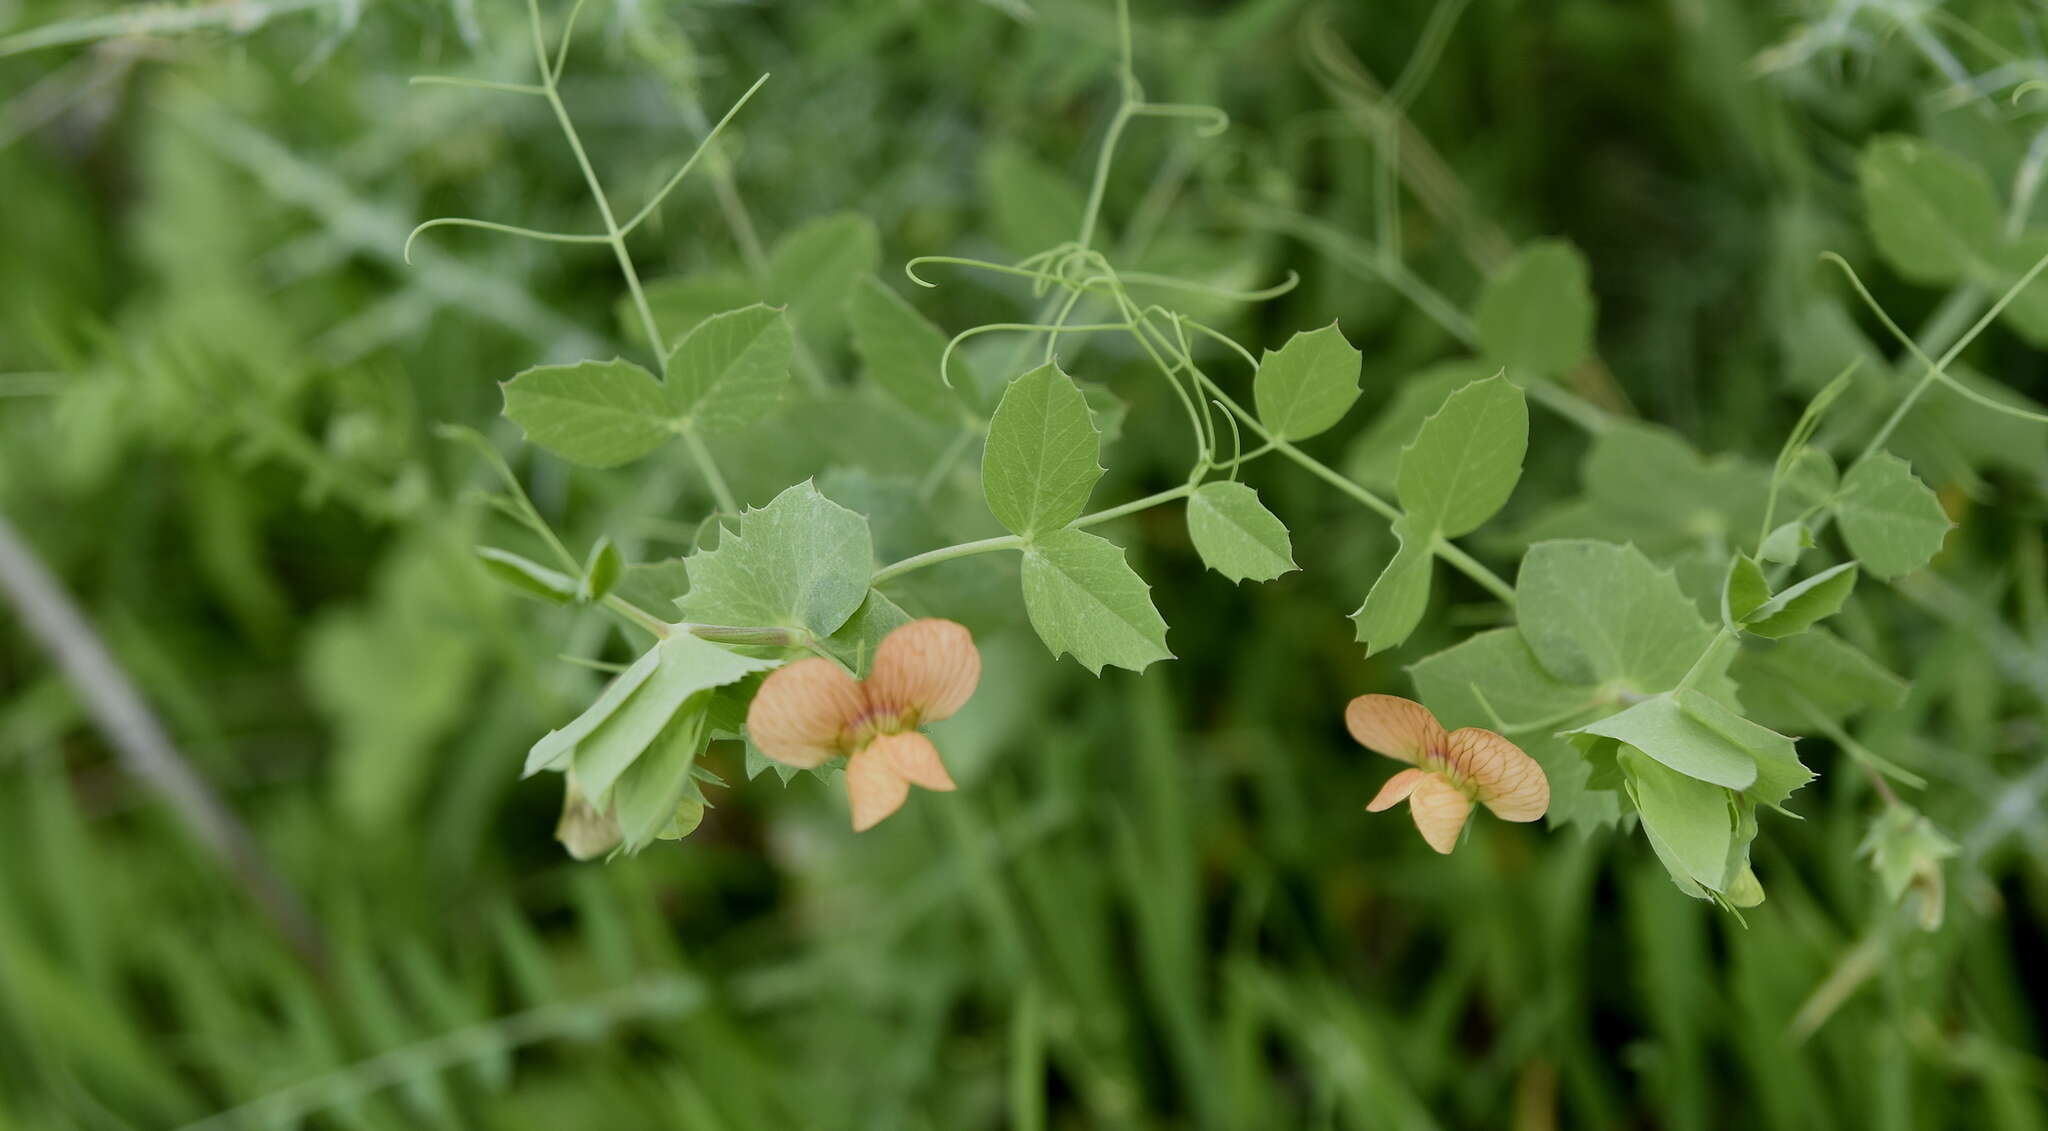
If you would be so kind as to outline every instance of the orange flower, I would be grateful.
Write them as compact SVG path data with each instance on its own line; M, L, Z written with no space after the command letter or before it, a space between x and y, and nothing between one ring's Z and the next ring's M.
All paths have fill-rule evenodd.
M1373 751L1412 765L1388 780L1366 809L1376 813L1408 799L1416 826L1427 843L1440 854L1451 852L1476 800L1505 821L1534 822L1546 812L1551 794L1542 768L1515 744L1491 731L1470 727L1447 733L1427 707L1396 696L1373 694L1352 699L1346 710L1346 726L1355 740Z
M973 693L980 675L980 656L966 627L947 619L914 620L893 630L878 646L868 679L858 682L834 662L814 656L776 669L763 683L749 708L746 730L765 756L798 768L814 768L837 756L847 755L846 778L855 832L867 830L897 810L906 800L911 783L939 792L956 789L932 742L916 728L954 715Z

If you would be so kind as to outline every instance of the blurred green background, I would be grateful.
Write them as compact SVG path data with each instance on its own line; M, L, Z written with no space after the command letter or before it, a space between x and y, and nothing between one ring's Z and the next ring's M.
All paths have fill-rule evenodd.
M677 448L619 473L573 472L497 420L498 382L535 363L638 349L605 251L444 229L399 254L415 222L446 213L589 231L586 190L544 104L406 82L422 71L529 82L525 11L498 1L227 0L106 10L61 0L0 0L0 514L70 592L187 759L303 901L319 949L309 955L114 750L12 604L0 621L0 1128L445 1128L2026 1128L2048 1126L2048 887L2043 432L1939 399L1900 441L1961 522L1936 570L1868 593L1845 632L1915 684L1904 708L1860 722L1855 738L1928 779L1912 800L1957 844L1938 930L1889 901L1859 847L1883 805L1824 736L1800 746L1821 777L1755 849L1771 900L1739 921L1677 892L1640 838L1489 824L1453 857L1431 854L1401 817L1360 811L1390 768L1343 737L1341 704L1365 690L1413 693L1403 666L1492 622L1480 590L1448 582L1414 641L1366 661L1345 620L1392 548L1387 534L1307 478L1263 466L1250 477L1292 527L1303 572L1242 590L1203 572L1175 515L1155 511L1121 524L1182 659L1097 680L1049 657L1021 624L1012 563L980 558L932 571L922 603L977 629L989 674L942 744L962 786L855 838L835 788L747 775L731 743L706 760L728 782L696 835L614 863L572 863L551 838L561 781L517 778L525 747L583 706L601 677L558 656L620 658L625 642L593 613L544 608L494 586L470 548L522 537L475 498L491 472L437 423L486 430L573 547L607 534L643 563L687 552L711 503ZM1264 346L1335 318L1366 355L1365 406L1316 448L1370 478L1391 441L1373 423L1411 376L1464 352L1448 319L1517 243L1556 235L1586 252L1600 309L1600 361L1577 375L1585 395L1676 429L1702 450L1769 459L1807 396L1851 355L1871 357L1862 415L1881 414L1896 352L1817 253L1849 256L1902 325L1950 337L1986 300L1894 277L1870 251L1854 164L1871 137L1903 130L1965 155L2030 219L2047 136L2048 6L2011 0L1780 2L1135 0L1136 67L1151 97L1224 106L1234 125L1215 140L1171 124L1133 127L1107 191L1106 222L1127 262L1244 287L1301 274L1284 299L1212 314ZM711 160L634 240L642 271L680 312L758 298L781 240L829 213L860 212L880 231L879 275L949 331L1029 313L1029 290L962 274L917 291L897 271L914 254L1016 258L1069 237L1115 96L1116 12L1108 0L596 1L569 56L562 91L616 196L642 200L759 72L773 74ZM968 466L929 507L902 503L946 440L871 393L830 310L803 313L807 364L827 390L788 410L833 436L775 423L718 453L746 502L807 476L872 517L885 560L949 542L987 522ZM1178 410L1117 346L1089 347L1069 367L1131 401L1100 500L1178 483ZM1582 436L1539 414L1524 486L1480 554L1501 566L1577 492ZM2048 396L2041 354L1998 326L1965 359L2013 390ZM1388 222L1380 151L1390 106L1405 106L1399 218Z

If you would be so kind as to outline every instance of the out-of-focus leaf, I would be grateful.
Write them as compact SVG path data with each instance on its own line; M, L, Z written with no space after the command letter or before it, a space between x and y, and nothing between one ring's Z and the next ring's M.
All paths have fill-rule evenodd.
M2001 209L1984 172L1957 157L1918 138L1890 134L1870 142L1858 160L1858 171L1869 227L1881 254L1904 276L1920 283L1939 284L1958 281L1997 244Z
M1850 549L1871 573L1883 579L1895 578L1921 568L1938 553L1952 525L1934 492L1914 476L1906 462L1887 452L1879 452L1854 466L1845 478L1834 508Z
M1488 279L1477 304L1475 321L1482 349L1488 359L1526 378L1547 378L1561 373L1591 353L1594 309L1585 260L1575 247L1561 241L1542 241L1527 246Z

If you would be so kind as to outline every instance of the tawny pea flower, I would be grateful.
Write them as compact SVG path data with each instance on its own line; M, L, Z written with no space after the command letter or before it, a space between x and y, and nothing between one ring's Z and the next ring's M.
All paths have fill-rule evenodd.
M1419 703L1395 696L1372 694L1357 697L1346 706L1346 727L1357 742L1371 750L1411 765L1390 778L1366 808L1375 813L1407 800L1418 831L1435 851L1447 854L1454 849L1475 801L1484 805L1501 819L1517 822L1535 821L1546 813L1551 793L1542 767L1511 741L1491 731L1469 727L1447 733L1432 713Z
M927 618L909 622L892 631L877 648L868 679L859 682L832 661L814 656L776 669L763 683L749 707L746 730L765 756L787 765L812 769L842 755L849 757L845 773L855 832L867 830L900 808L913 784L938 792L956 789L931 740L917 730L921 725L950 717L962 707L976 688L982 662L967 628L950 620Z

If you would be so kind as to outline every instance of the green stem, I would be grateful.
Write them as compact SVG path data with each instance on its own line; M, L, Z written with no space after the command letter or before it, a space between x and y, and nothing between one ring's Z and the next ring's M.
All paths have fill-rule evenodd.
M1127 83L1125 95L1110 123L1099 151L1077 243L1084 250L1090 246L1103 202L1109 172L1120 137L1133 115L1135 103L1130 96Z
M1432 549L1435 554L1479 584L1500 601L1511 609L1516 606L1516 593L1512 586L1492 570L1440 535L1433 542Z
M740 514L740 506L706 446L693 428L683 428L682 435L686 447L704 476L721 512L730 515Z
M543 92L573 153L604 224L607 240L614 252L650 346L659 359L665 352L664 343L618 222L559 92L556 76L549 67L547 54L542 43L536 13L534 30L537 56L544 76ZM738 514L739 507L707 450L687 431L685 437L691 455L708 484L721 511Z
M971 445L979 431L978 420L975 427L963 427L919 484L917 488L917 498L922 503L928 503L942 485Z
M1901 801L1885 779L1894 778L1913 789L1925 789L1925 779L1902 766L1870 750L1851 735L1824 712L1798 693L1787 690L1789 700L1807 716L1808 723L1868 772L1881 796L1888 805L1899 805Z
M1336 470L1306 454L1289 442L1272 435L1253 416L1206 376L1198 374L1198 378L1212 396L1274 450L1390 522L1404 516L1400 509ZM1515 589L1496 573L1444 538L1438 537L1431 543L1433 553L1486 589L1510 608L1516 605Z
M947 561L979 554L1024 547L1025 539L1016 535L1005 535L941 548L915 555L879 569L871 577L870 586L877 586L904 574Z
M647 631L658 639L665 639L671 635L676 627L615 593L606 595L601 602L605 608L619 615L624 619Z
M814 634L802 629L777 626L741 626L680 622L667 622L640 606L615 593L606 595L600 602L603 607L662 640L681 632L712 642L734 645L769 647L809 647L817 643Z
M1544 378L1528 378L1521 386L1530 399L1552 411L1591 435L1598 435L1607 431L1613 424L1615 415L1597 405Z
M663 341L631 257L624 244L622 232L570 116L551 75L543 90L577 162L604 224L606 241L611 245L643 325L650 346L658 356L663 352Z
M738 645L776 647L812 647L816 642L815 635L803 629L767 626L738 626L686 623L675 626L698 638L713 642Z
M1006 535L948 546L918 554L881 568L872 575L870 585L878 586L905 574L950 560L987 553L1027 547L1029 539L1019 535ZM1073 519L1064 529L1079 529L1109 521L1190 495L1198 485L1189 483Z
M1850 466L1854 468L1869 460L1885 443L1907 415L1936 379L1937 371L1929 367L1895 408Z
M1886 313L1845 259L1828 251L1822 257L1841 269L1860 298L1892 334L1925 369L1921 377L1860 453L1851 468L1861 464L1878 452L1928 388L1937 381L1949 380L1946 369L2000 314L2034 279L2048 269L2048 255L2042 256L1948 347L1938 359L1930 359L1925 350ZM1994 403L1992 407L2010 410L2009 406L1999 406Z
M1077 529L1109 521L1193 494L1197 484L1191 482L1100 511L1079 517L1068 524L1069 528Z
M1306 454L1290 442L1274 438L1262 432L1262 437L1272 443L1275 451L1331 485L1344 494L1391 522L1404 517L1401 509L1382 499L1374 493L1336 470Z
M1700 678L1704 677L1726 647L1737 640L1736 634L1725 625L1717 631L1714 638L1673 689L1674 693L1690 690Z

